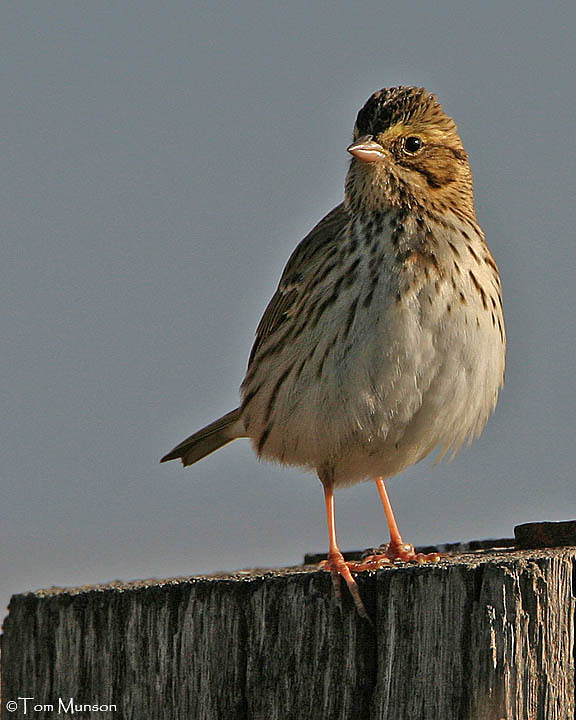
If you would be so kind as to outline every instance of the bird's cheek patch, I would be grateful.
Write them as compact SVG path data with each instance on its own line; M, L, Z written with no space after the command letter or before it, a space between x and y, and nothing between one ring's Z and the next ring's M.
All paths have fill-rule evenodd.
M452 157L446 157L445 152L429 152L423 157L410 163L410 167L421 174L426 180L429 187L434 188L440 188L454 182L457 178L457 168Z

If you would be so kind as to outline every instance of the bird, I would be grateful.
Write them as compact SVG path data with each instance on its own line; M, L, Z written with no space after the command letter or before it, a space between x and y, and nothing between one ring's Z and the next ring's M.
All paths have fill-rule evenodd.
M353 573L379 569L400 562L438 562L439 553L419 554L399 533L385 482L437 450L437 461L456 452L481 433L498 400L505 376L506 339L499 272L476 216L471 165L454 121L445 113L436 95L421 87L396 86L375 91L357 113L342 203L329 212L296 247L287 263L278 286L259 323L241 389L241 405L176 445L160 462L178 459L187 467L237 438L249 438L258 457L315 472L323 486L330 547L322 568L330 572L337 597L341 600L340 578L345 580L360 615L368 617ZM336 536L333 490L367 480L375 482L386 516L391 542L359 561L345 561Z

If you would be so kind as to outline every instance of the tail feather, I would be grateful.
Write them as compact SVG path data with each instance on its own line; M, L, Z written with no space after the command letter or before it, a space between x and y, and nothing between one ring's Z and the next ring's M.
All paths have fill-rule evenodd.
M236 408L195 433L182 442L162 458L160 462L165 462L180 458L185 467L194 463L225 445L242 436L239 426L240 408Z

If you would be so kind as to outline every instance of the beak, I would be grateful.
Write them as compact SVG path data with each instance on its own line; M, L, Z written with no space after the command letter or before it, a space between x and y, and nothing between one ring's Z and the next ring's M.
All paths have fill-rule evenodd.
M366 135L359 138L348 147L347 151L363 162L373 163L384 159L386 155L384 148L380 144L373 140L373 136L369 135Z

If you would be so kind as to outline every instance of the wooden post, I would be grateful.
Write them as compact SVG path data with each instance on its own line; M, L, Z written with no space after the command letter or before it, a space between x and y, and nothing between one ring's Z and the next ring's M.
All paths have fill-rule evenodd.
M436 566L403 566L358 576L359 587L374 625L359 618L346 592L341 613L332 595L330 576L311 567L237 573L228 576L151 581L42 591L12 597L2 640L2 718L23 718L21 697L28 697L28 718L54 720L60 702L99 706L78 717L197 720L564 720L574 717L574 587L576 548L536 550L483 550L450 558ZM53 705L55 709L30 710L32 704ZM5 710L9 701L19 703L16 713Z

